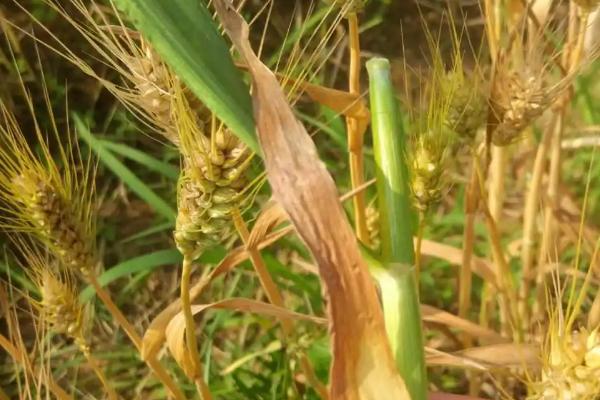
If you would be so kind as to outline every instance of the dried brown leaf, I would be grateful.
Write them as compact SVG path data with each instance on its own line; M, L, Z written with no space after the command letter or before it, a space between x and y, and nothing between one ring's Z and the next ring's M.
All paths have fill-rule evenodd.
M224 28L247 65L252 76L254 113L268 178L275 198L282 206L317 262L327 301L333 354L330 376L330 394L332 399L359 400L410 399L404 383L397 372L385 332L382 313L374 286L350 225L341 206L335 184L317 154L316 148L303 126L296 119L275 76L255 55L248 41L248 25L228 2L221 0L214 3Z
M330 108L334 111L344 116L354 118L359 121L359 133L364 133L370 121L370 112L364 99L363 96L345 91L331 88L301 80L296 79L277 73L276 76L285 85L291 85L302 90L314 101ZM236 65L244 69L249 69L247 64L238 62Z
M485 370L489 370L503 368L534 368L539 366L540 360L539 348L534 345L509 343L510 344L499 344L469 348L457 352L447 353L428 348L427 349L426 361L429 366L439 365L440 366L451 366L463 368L471 368Z
M462 265L462 256L463 250L455 247L429 240L423 238L421 250L422 254L442 259L454 265ZM498 287L495 273L491 264L487 260L474 256L472 259L472 263L471 268L473 272L492 285L496 288Z
M142 359L146 360L152 355L156 356L160 350L165 340L165 332L168 324L181 310L181 300L177 299L160 312L151 322L144 334L142 342L141 351ZM213 280L222 275L230 271L241 263L249 258L249 254L243 245L232 250L219 264L214 270L194 284L190 290L190 300L194 301ZM257 221L254 228L259 228L256 232L254 229L251 233L251 241L253 236L258 249L262 249L275 242L292 231L293 227L287 227L275 232L268 234L261 230L264 225L259 225ZM260 235L264 233L264 237ZM270 218L268 221L272 222Z
M336 112L348 117L355 118L358 122L358 133L362 135L366 130L370 121L370 113L363 98L361 96L347 92L325 87L318 85L305 82L300 82L298 85L302 88L311 99L330 108Z
M449 327L458 329L468 334L473 337L493 343L502 343L508 340L492 330L447 312L428 305L421 305L421 311L422 319L427 322L431 322L445 325Z

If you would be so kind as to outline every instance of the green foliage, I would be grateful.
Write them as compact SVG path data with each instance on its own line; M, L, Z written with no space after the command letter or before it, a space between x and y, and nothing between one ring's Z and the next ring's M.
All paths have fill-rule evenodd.
M160 0L115 0L136 26L153 45L155 49L194 93L209 108L253 150L259 152L255 134L251 103L248 89L234 65L227 46L217 29L204 3L200 1L188 0L175 0L167 2Z

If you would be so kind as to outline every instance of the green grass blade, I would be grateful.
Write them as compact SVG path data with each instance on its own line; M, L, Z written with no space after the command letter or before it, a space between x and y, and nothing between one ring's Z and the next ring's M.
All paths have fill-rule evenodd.
M152 43L155 49L202 102L242 140L255 152L259 152L259 147L256 139L251 101L248 88L243 81L240 73L234 65L226 43L218 31L212 18L203 1L193 0L115 0L115 2L129 17L138 30Z
M39 290L23 272L22 270L11 265L6 261L4 262L0 261L0 273L5 274L9 282L17 285L14 286L19 286L24 289L28 292L39 296Z
M126 145L106 140L99 140L100 144L114 153L118 154L131 160L136 162L150 170L157 172L166 177L176 182L179 177L179 169L170 164L157 159L141 151Z
M157 224L129 236L120 241L121 245L122 244L142 239L157 233L164 231L168 229L172 230L176 226L171 222L166 222L161 224Z
M106 270L98 279L101 286L105 286L118 279L143 272L150 272L160 266L180 264L183 260L180 252L176 249L164 249L148 254L136 257L122 262ZM202 264L216 264L225 256L226 252L222 246L217 246L203 253L197 261ZM88 285L80 294L80 300L85 303L94 295L94 291L93 287Z
M342 131L335 129L335 121L330 121L324 122L307 114L300 112L299 111L296 115L302 120L320 130L328 135L336 144L339 148L343 149L347 149L347 141L344 128Z
M151 189L107 149L100 140L94 137L86 125L79 116L74 114L73 117L78 134L90 147L97 155L100 160L135 193L152 207L157 212L169 220L174 222L176 214L175 210Z
M143 271L147 271L152 270L160 266L165 265L178 264L182 262L182 257L178 250L174 249L166 249L130 259L116 265L108 269L99 276L98 280L101 286L105 286L114 281L120 278ZM80 301L85 302L89 301L94 294L94 288L88 285L80 294Z
M411 205L408 176L408 170L405 159L405 138L401 126L390 74L390 66L388 60L376 57L367 63L370 86L370 97L374 151L377 170L377 187L381 225L380 230L382 246L381 263L371 257L365 257L373 274L380 286L386 329L395 357L398 369L404 380L413 400L427 400L427 382L419 301L414 271L414 256L412 223L414 215Z

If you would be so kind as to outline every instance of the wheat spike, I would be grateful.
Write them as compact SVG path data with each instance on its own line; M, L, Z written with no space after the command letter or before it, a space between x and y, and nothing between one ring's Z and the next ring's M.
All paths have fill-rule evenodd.
M94 189L92 185L94 169L90 163L82 161L77 146L71 140L71 132L61 133L53 123L50 129L55 138L63 141L67 138L66 144L59 144L55 150L58 160L54 159L47 144L47 137L38 125L31 101L27 96L35 128L35 137L39 152L34 153L14 116L0 103L0 110L2 118L0 122L0 206L4 212L0 217L0 226L8 230L31 233L53 252L63 265L78 271L85 275L93 272L97 264L95 244L95 227L92 215ZM54 116L50 113L51 121Z
M130 72L129 77L133 90L129 91L129 98L142 110L147 114L156 126L160 128L160 132L171 142L177 145L179 142L177 131L173 127L171 115L171 87L174 77L170 70L147 44L140 42L140 54L124 54L127 60L126 65L129 66Z
M445 122L446 127L457 133L457 137L468 143L473 143L479 128L483 126L487 118L487 105L481 89L481 85L476 77L474 80L465 78L462 72L450 71L447 74L442 87L443 95L450 99Z
M491 91L491 111L494 115L496 121L492 124L492 142L499 147L509 145L519 140L521 132L546 110L554 97L541 76L528 69L524 69L520 71L508 71L500 70Z
M549 28L545 26L535 31L529 32L526 38L518 36L498 55L490 87L488 131L491 135L491 142L498 146L507 146L522 138L522 132L556 102L575 76L575 71L564 71L563 67L558 67L558 60L564 53L547 54L547 41L544 35Z
M232 226L231 214L233 210L241 208L243 204L243 192L248 182L245 175L248 157L246 147L242 144L228 130L222 129L216 133L215 152L205 148L194 156L184 157L183 162L184 166L180 180L178 194L178 214L176 222L175 241L178 248L183 254L196 254L209 246L220 243L232 233ZM201 136L206 146L208 140L205 136Z
M84 321L83 307L79 303L76 295L72 288L66 283L57 278L53 273L45 270L42 275L40 286L42 297L40 305L46 320L55 332L67 335L77 341L83 341Z
M415 204L418 209L423 211L428 209L431 205L436 203L441 199L444 187L442 179L444 174L445 164L445 149L440 149L433 145L431 140L426 137L432 134L427 132L419 137L411 158L412 173L411 178L411 189L415 200Z
M592 400L597 398L600 394L600 338L596 329L592 331L580 330L572 333L566 337L552 337L549 352L539 380L528 384L529 393L528 400L570 399L577 400Z
M97 262L93 249L94 237L88 237L84 223L75 218L76 213L72 210L67 199L53 186L51 182L43 181L41 176L23 174L14 178L14 190L15 200L20 202L28 214L37 234L54 252L65 266L78 271L86 276L94 272Z

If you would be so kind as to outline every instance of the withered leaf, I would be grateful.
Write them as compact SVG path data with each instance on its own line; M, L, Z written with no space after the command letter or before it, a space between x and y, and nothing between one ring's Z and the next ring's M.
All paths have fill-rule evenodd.
M256 57L248 41L248 25L228 2L222 0L213 2L224 28L252 74L254 114L268 178L275 198L285 210L297 231L307 245L318 265L327 301L333 354L330 376L330 394L332 399L357 400L400 400L409 399L404 382L397 372L385 331L382 313L375 288L359 249L356 239L343 211L334 182L319 158L315 146L303 126L295 117L274 74Z

